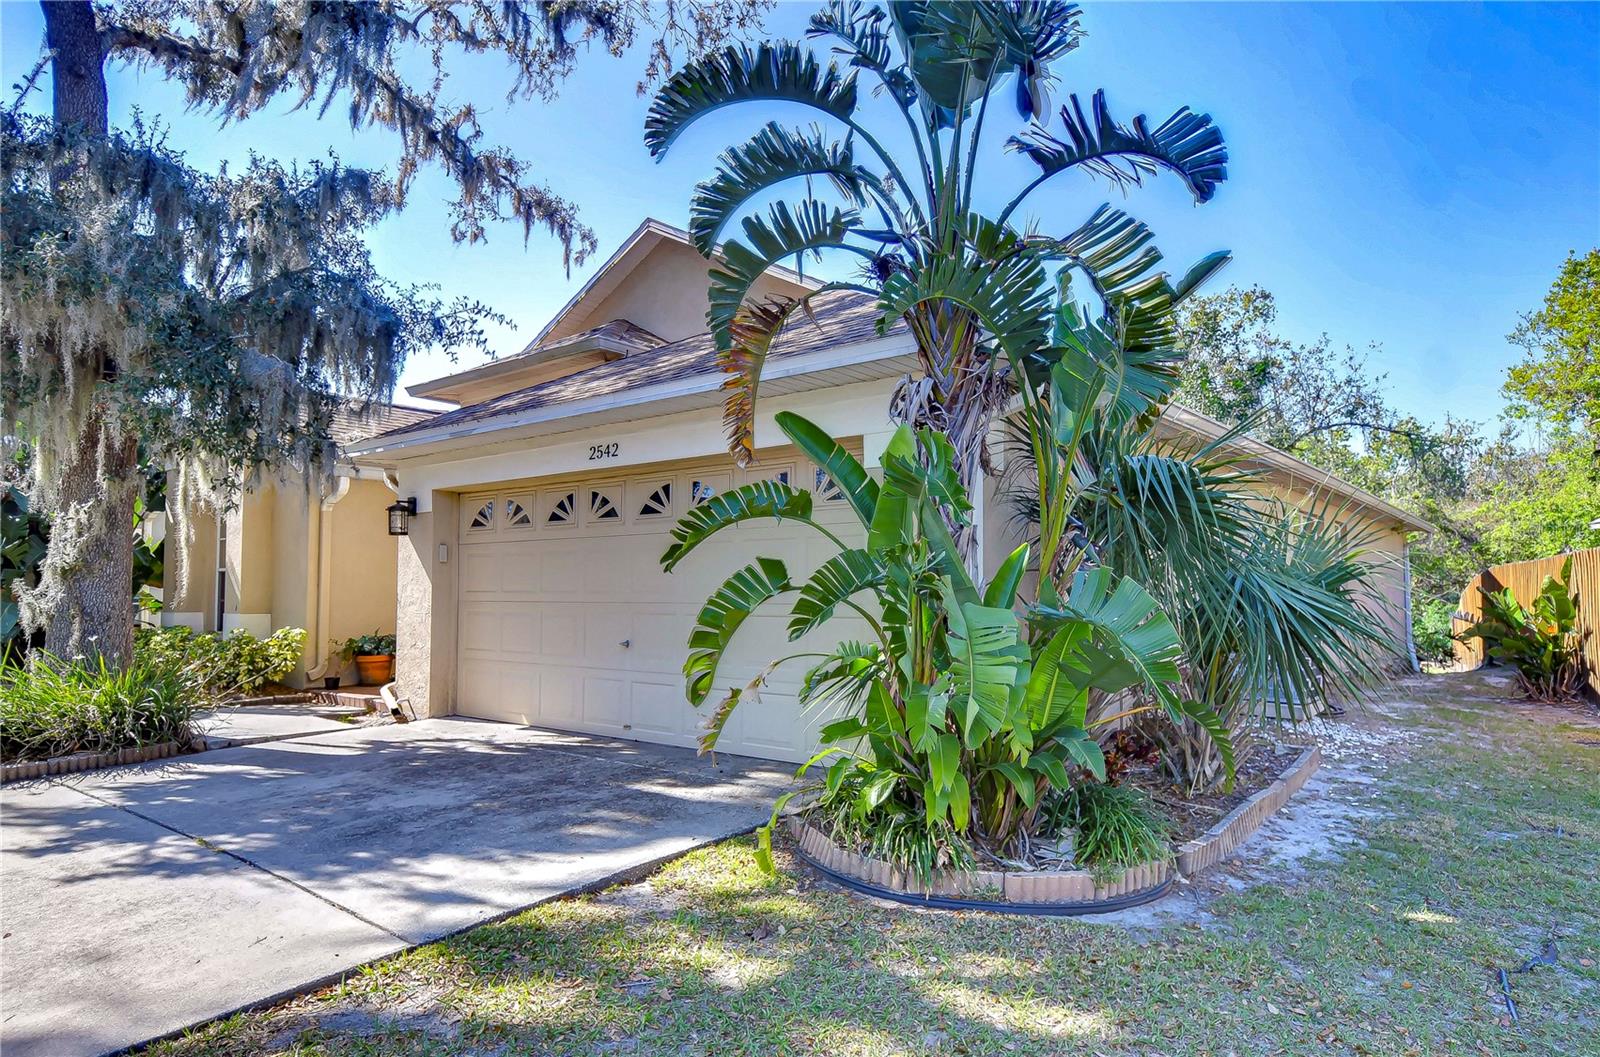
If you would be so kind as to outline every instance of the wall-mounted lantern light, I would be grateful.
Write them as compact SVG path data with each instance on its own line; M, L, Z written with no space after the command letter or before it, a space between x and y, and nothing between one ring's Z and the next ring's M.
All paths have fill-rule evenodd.
M416 515L417 509L417 502L415 496L398 500L387 508L388 518L388 534L392 536L408 536L408 519Z

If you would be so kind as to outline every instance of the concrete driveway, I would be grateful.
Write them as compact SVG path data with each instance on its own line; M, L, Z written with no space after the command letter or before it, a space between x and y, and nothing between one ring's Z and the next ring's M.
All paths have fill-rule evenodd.
M68 1057L112 1051L305 987L392 952L449 934L521 907L583 888L763 822L793 768L741 757L698 758L686 750L452 718L320 734L63 779L7 786L0 794L0 889L4 936L0 943L0 1046L6 1057Z

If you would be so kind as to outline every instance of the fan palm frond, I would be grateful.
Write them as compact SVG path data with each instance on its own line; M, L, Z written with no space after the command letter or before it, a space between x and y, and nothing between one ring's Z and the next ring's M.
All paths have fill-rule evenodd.
M1086 114L1076 93L1060 111L1068 140L1060 139L1038 124L1007 140L1006 148L1025 154L1042 169L1041 180L1078 165L1120 187L1137 186L1164 167L1181 177L1198 203L1209 201L1226 175L1227 150L1211 117L1182 108L1152 131L1145 115L1136 115L1130 128L1111 118L1102 89L1091 98L1091 114Z
M694 121L725 106L748 101L788 101L806 105L840 119L848 119L856 109L857 93L854 72L842 72L834 62L824 66L812 53L791 42L776 42L755 47L735 46L713 53L682 68L659 89L646 117L645 142L653 157L661 159L678 136Z
M856 206L864 204L868 187L882 182L877 175L855 163L851 141L833 141L814 125L809 131L788 130L774 122L767 125L750 140L722 153L715 176L698 185L691 201L689 230L696 246L704 256L710 257L723 230L740 208L761 193L788 180L810 175L827 176L839 193Z

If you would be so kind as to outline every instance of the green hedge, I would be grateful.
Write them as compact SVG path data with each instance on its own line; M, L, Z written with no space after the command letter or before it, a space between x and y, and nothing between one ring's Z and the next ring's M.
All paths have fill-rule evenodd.
M242 629L223 635L212 633L196 635L185 626L157 629L141 629L135 637L135 657L159 666L187 669L206 692L215 697L225 697L251 693L267 682L280 679L296 669L302 657L307 632L297 628L281 629L263 640Z

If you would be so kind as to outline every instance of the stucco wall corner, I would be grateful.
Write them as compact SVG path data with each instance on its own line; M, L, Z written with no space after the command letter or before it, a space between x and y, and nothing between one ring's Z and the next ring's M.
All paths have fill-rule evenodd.
M455 622L455 593L454 584L456 496L435 492L432 510L411 518L408 536L399 538L395 622L397 641L396 677L400 696L407 699L418 718L450 715L453 710L452 690ZM446 560L439 561L440 546L445 547Z

